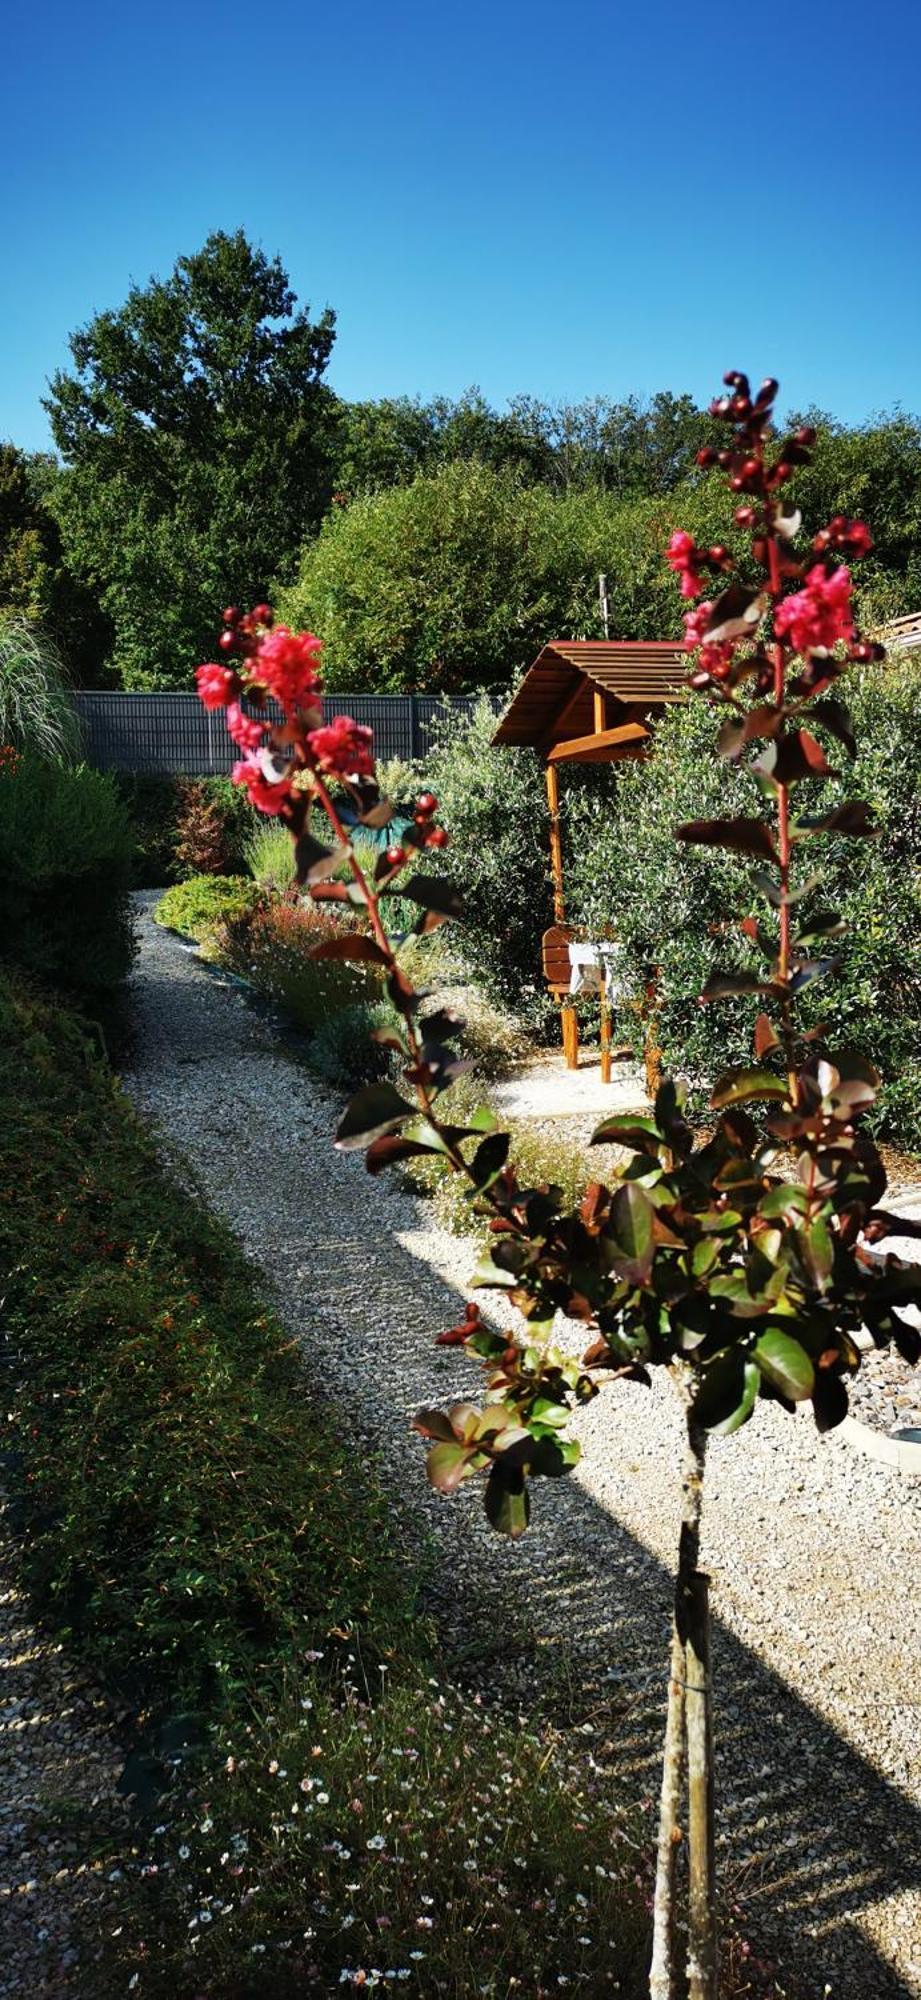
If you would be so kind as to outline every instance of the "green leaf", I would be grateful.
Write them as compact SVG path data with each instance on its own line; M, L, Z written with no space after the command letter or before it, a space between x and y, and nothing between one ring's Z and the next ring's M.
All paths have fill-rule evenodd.
M593 1145L616 1143L657 1158L661 1155L664 1144L664 1137L653 1120L627 1113L614 1115L602 1121L593 1133L589 1143Z
M517 1281L516 1274L500 1267L495 1263L491 1252L487 1251L481 1256L469 1281L471 1288L489 1287L500 1288L513 1288Z
M530 1462L531 1474L552 1477L559 1477L572 1470L581 1457L581 1448L577 1440L561 1440L547 1435L536 1440Z
M805 1188L800 1183L783 1183L774 1187L764 1197L759 1205L759 1212L767 1219L787 1218L792 1214L802 1214L807 1204L807 1196Z
M482 1192L492 1185L506 1164L511 1142L509 1133L497 1132L489 1135L482 1140L474 1155L471 1168L477 1191Z
M711 1106L717 1110L728 1105L753 1099L773 1098L786 1099L788 1095L788 1083L773 1073L761 1068L743 1068L727 1072L716 1082L711 1097Z
M616 1266L621 1275L632 1277L635 1282L643 1282L649 1273L653 1258L655 1209L643 1189L635 1182L627 1182L619 1187L612 1202L609 1234L613 1238L616 1254Z
M848 1413L848 1390L841 1378L826 1369L817 1371L812 1398L814 1419L818 1430L823 1434L838 1425Z
M336 1131L335 1144L341 1150L352 1150L368 1144L372 1140L400 1125L413 1114L414 1107L402 1097L391 1084L383 1082L362 1086L351 1100Z
M520 1536L527 1528L530 1516L530 1502L526 1478L522 1468L500 1464L493 1466L486 1483L484 1502L487 1518L496 1530L513 1538Z
M429 1482L435 1490L443 1494L453 1493L473 1469L472 1455L467 1445L455 1442L437 1443L428 1454L426 1461L426 1472Z
M771 1385L792 1401L806 1400L812 1395L815 1377L815 1373L811 1359L799 1342L790 1335L775 1328L769 1328L755 1342L753 1356L762 1374Z
M704 1368L693 1400L692 1411L698 1422L716 1435L728 1435L739 1429L751 1415L758 1395L761 1377L757 1365L739 1349L730 1349L719 1355Z

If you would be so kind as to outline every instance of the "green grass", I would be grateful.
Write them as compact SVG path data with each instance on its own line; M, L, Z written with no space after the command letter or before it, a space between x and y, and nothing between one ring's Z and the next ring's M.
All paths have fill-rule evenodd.
M561 1978L587 1993L642 1994L647 1874L630 1817L619 1814L616 1785L553 1730L452 1689L417 1604L418 1564L396 1543L375 1471L342 1437L229 1233L164 1171L137 1120L75 1021L20 983L0 981L0 1257L4 1277L9 1467L22 1517L26 1582L68 1651L129 1710L155 1782L165 1781L171 1744L195 1723L206 1745L184 1763L122 1861L117 1921L89 1941L94 1993L244 2000L338 1991L342 1972L405 1994L554 1993Z
M154 920L163 927L174 930L198 943L205 943L223 923L245 915L255 907L259 892L255 884L243 876L196 875L167 889L154 909Z

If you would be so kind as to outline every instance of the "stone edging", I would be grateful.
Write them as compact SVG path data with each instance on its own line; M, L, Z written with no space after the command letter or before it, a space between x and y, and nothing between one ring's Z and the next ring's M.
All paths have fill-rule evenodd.
M837 1434L858 1451L888 1466L904 1477L921 1478L921 1443L905 1441L886 1435L849 1414L837 1428Z

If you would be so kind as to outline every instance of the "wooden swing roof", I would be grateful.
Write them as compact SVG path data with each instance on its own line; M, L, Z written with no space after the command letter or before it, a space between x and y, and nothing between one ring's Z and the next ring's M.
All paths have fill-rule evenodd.
M676 642L553 640L542 649L501 718L492 741L498 745L536 747L548 762L608 762L640 753L651 732L647 725L654 711L681 699L686 685L687 654Z

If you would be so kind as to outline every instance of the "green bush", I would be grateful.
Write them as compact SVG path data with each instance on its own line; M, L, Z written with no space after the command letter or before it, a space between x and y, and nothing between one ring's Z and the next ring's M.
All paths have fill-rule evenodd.
M225 922L242 917L255 906L259 894L256 885L244 878L213 875L203 875L174 885L166 891L154 910L154 918L157 923L202 943Z
M175 834L178 800L175 778L128 772L112 773L114 783L128 815L134 846L132 877L134 886L146 888L164 887L176 879Z
M0 955L84 997L97 998L126 977L134 952L129 900L132 853L131 834L123 804L110 777L84 766L70 769L50 764L31 752L0 776Z
M200 873L243 874L247 869L246 849L262 822L244 794L228 777L199 778L119 772L114 780L128 812L135 843L133 878L136 887L162 887Z
M540 1031L554 1019L541 974L541 937L553 917L548 845L546 796L541 768L535 752L492 747L496 718L489 701L480 701L470 722L445 723L436 749L427 762L427 777L439 800L441 817L453 842L445 857L438 856L438 872L453 874L463 888L467 914L454 939L467 969L491 999Z
M659 967L660 1031L666 1066L689 1076L699 1111L716 1072L749 1056L756 1000L699 1004L697 996L713 966L750 971L753 954L737 920L727 924L725 912L755 908L750 869L738 856L676 843L673 829L680 821L737 812L759 814L763 807L753 779L708 755L718 720L703 703L674 706L657 727L654 752L647 763L626 763L606 772L604 787L571 790L566 843L573 916L596 929L611 924L624 944L629 982L640 993L647 968ZM903 1146L921 1148L921 809L917 781L921 752L921 664L897 654L887 666L853 674L849 698L859 747L853 768L841 746L829 741L829 755L842 774L815 791L807 810L824 810L850 796L866 797L881 831L875 841L829 840L822 851L823 878L799 913L804 917L820 905L840 910L848 928L840 974L808 989L812 1024L824 1021L829 1048L859 1045L879 1067L884 1080L876 1128ZM620 1023L626 1033L636 1018L627 1012Z

